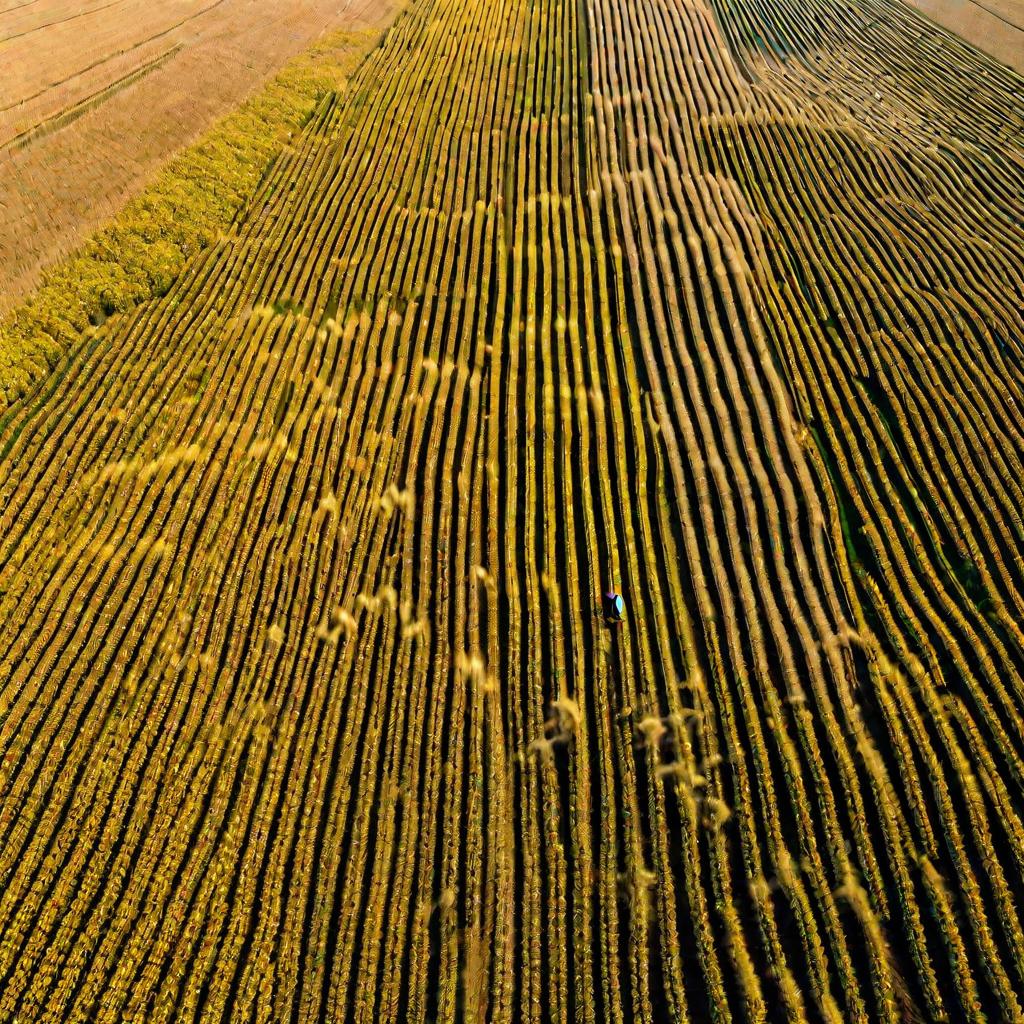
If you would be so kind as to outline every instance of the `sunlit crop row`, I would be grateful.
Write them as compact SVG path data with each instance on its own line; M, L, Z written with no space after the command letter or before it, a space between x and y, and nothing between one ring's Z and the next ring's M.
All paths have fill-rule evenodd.
M168 293L83 339L41 399L16 408L0 442L0 1017L31 1020L446 1021L1014 1020L1021 1018L1024 687L1021 554L1020 275L1019 199L969 147L1007 145L995 122L1015 109L991 65L980 101L942 115L968 149L931 152L932 97L955 95L914 16L876 0L882 32L827 4L707 7L643 0L415 0L341 94L329 98L273 166L233 232L195 259ZM868 44L879 47L891 122L868 90ZM604 623L599 599L611 587L626 597L625 622Z

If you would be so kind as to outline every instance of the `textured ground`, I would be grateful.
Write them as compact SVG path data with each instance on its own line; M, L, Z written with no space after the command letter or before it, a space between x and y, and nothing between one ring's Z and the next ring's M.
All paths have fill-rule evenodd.
M987 52L1009 67L1024 75L1024 0L909 0L927 15L973 45ZM1019 91L1024 90L1022 82Z
M0 1021L645 1024L790 1021L838 1024L1024 1021L1024 165L1019 78L892 0L413 0L341 96L330 97L273 168L245 218L190 265L168 294L90 334L37 392L0 421ZM610 629L595 608L608 585L625 595L626 621Z
M0 15L0 311L16 302L35 282L40 268L71 248L123 204L170 154L199 135L213 120L233 108L281 65L329 28L365 28L385 21L395 9L390 0L140 0L40 0L15 3L8 0Z

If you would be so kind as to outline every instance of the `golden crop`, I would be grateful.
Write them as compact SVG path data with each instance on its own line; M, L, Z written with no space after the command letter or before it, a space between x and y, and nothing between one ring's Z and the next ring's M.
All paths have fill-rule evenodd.
M0 1021L450 1022L1009 1021L1024 1020L1024 423L1024 175L1021 90L1012 74L890 0L681 3L674 0L411 0L346 85L322 97L300 133L260 173L280 122L227 121L204 153L243 165L229 203L189 192L189 157L157 190L186 220L170 252L142 245L135 207L15 319L3 342L40 384L0 421ZM86 330L87 312L108 290L124 313ZM606 623L600 597L611 587L626 598L625 619ZM295 93L318 95L315 60ZM144 262L168 258L166 289ZM200 251L190 238L232 227ZM4 378L13 400L29 378Z

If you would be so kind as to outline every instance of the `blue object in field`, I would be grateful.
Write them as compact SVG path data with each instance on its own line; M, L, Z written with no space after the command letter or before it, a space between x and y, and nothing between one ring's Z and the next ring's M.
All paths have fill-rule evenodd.
M609 591L604 596L605 616L611 620L618 621L622 619L624 612L624 601L621 595L613 591Z

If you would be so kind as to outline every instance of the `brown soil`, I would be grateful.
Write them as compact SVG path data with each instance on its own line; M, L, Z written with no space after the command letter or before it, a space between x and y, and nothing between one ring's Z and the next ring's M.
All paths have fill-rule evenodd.
M41 0L26 4L9 1L0 15L0 309L9 307L37 282L40 269L71 249L124 203L169 155L197 137L214 120L238 104L289 59L328 30L381 25L396 9L393 0L176 0L155 4L148 0Z
M911 0L911 3L930 18L1024 76L1024 0Z

